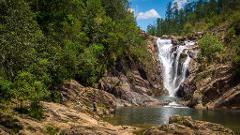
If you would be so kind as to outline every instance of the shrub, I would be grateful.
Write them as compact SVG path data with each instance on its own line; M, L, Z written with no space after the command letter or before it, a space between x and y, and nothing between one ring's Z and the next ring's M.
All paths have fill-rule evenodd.
M32 74L28 72L24 71L22 72L21 72L16 76L14 84L14 89L13 93L14 97L20 100L20 101L25 100L38 101L43 99L49 95L49 92L41 81L36 80L33 74Z
M28 114L30 116L34 118L39 119L43 118L43 109L40 103L40 100L42 100L49 96L49 92L41 81L36 80L35 76L28 72L24 71L19 73L18 74L14 80L12 94L14 98L18 99L20 102L20 106L19 106L15 109L20 113ZM25 106L25 104L23 104L23 101L31 101L31 102L30 106Z
M57 135L59 131L59 128L54 127L50 125L49 125L45 127L45 132L49 135Z
M11 96L10 92L11 94L12 82L8 80L6 80L0 77L0 95L1 99L0 97L0 103L6 101L8 101L11 97Z
M213 61L214 58L216 58L217 54L221 52L222 50L223 52L224 47L222 43L220 42L222 41L219 41L218 37L217 37L210 33L205 34L202 38L203 39L200 39L198 43L199 43L200 51L201 49L201 54L202 56L207 58L209 62L210 61Z

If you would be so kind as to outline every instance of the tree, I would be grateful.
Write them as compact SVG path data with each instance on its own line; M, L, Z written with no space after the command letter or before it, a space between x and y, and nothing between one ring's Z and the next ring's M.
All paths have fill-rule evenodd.
M199 47L201 51L201 55L204 57L208 57L206 58L210 61L214 61L212 60L216 57L217 53L221 52L224 48L222 43L221 43L217 37L210 33L208 33L204 35L202 39L200 39L198 43L199 43Z
M156 35L157 32L155 32L159 29L157 29L152 25L148 25L147 28L147 33L151 34L152 35Z
M39 42L43 39L43 35L37 24L34 20L34 16L29 7L23 0L14 1L16 0L6 0L5 2L1 2L0 6L3 12L1 12L1 23L2 27L0 33L1 33L0 38L0 68L4 70L4 71L11 79L15 76L18 71L25 69L33 62L36 57L36 52L34 46L38 46L38 42Z

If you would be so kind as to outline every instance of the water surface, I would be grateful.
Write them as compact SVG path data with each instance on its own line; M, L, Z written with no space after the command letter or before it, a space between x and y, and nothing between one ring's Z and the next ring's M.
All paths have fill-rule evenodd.
M152 125L163 124L167 124L170 117L174 115L191 116L193 119L207 121L221 124L233 130L235 133L240 135L240 111L217 110L213 111L209 110L197 110L189 108L183 108L163 107L125 107L121 108L118 108L114 117L107 120L113 124L118 125L131 125L135 126L144 125Z

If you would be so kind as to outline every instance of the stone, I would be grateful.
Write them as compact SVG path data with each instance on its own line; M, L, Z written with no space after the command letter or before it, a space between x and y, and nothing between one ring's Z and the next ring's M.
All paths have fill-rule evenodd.
M103 135L134 135L132 131L138 130L137 128L133 127L127 126L123 128L122 126L114 126L106 122L104 122L98 119L95 115L86 113L84 112L79 112L78 110L72 109L64 105L56 103L46 102L41 102L45 111L44 110L45 118L42 120L37 120L27 117L23 115L14 115L15 119L22 125L23 128L16 134L23 135L44 135L48 134L48 132L47 128L54 129L55 134L73 135L77 134L82 135L94 135L98 134ZM0 127L0 134L5 133L2 135L6 135L10 133L3 130L1 126Z
M66 80L68 81L64 81L62 86L61 89L62 104L66 105L67 106L76 110L82 111L86 111L91 113L93 108L93 102L96 102L97 106L97 113L100 115L107 114L111 113L111 110L114 110L117 106L117 101L115 97L111 94L107 92L102 90L89 87L84 87L74 80Z
M194 120L189 116L181 116L178 115L170 117L169 122L169 124L160 126L158 127L154 127L145 131L144 134L145 135L235 135L233 131L229 129L222 126L223 125L208 122L202 121Z

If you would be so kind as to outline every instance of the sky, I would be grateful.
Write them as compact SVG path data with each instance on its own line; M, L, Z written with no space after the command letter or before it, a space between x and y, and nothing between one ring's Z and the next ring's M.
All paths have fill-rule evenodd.
M157 18L165 18L165 15L167 7L169 3L170 2L175 3L173 2L177 2L179 6L179 8L181 8L186 4L188 0L129 0L130 6L130 10L133 11L137 21L138 26L143 30L147 30L146 29L149 24L153 24L155 23Z

